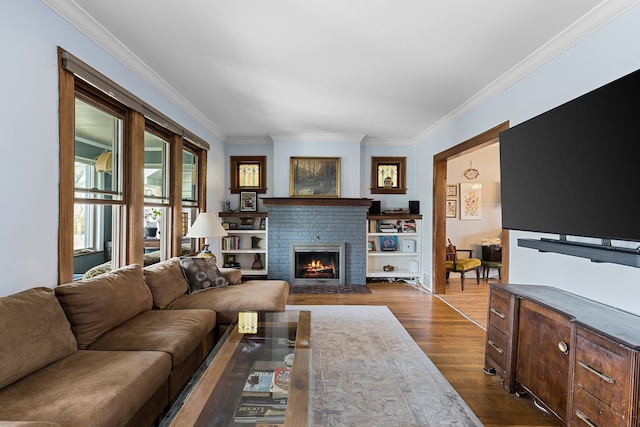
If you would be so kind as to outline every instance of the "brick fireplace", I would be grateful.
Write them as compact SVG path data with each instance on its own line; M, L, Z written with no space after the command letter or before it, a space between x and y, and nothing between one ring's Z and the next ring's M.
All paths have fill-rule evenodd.
M264 198L263 202L269 216L268 239L268 263L269 279L285 280L291 283L313 283L304 278L296 279L291 250L292 244L312 244L306 246L343 245L342 282L333 280L317 283L340 284L366 284L366 218L371 201L367 199L326 198Z

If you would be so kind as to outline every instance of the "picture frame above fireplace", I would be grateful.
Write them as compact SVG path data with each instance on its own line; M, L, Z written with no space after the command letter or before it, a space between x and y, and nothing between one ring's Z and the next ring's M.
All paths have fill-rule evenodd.
M290 197L325 198L336 198L340 197L340 157L290 157Z

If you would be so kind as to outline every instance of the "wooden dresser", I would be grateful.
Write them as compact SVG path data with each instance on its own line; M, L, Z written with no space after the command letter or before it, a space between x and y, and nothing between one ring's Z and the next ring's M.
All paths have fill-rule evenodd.
M504 389L510 393L529 393L538 405L554 415L567 426L627 426L640 427L640 317L549 286L490 284L487 335L485 357L485 371L499 375Z

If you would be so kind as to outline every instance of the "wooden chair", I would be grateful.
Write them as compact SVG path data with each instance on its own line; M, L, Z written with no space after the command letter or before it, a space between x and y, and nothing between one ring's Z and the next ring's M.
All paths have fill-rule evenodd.
M482 262L481 262L483 271L482 272L483 280L488 282L488 274L491 268L498 269L499 280L502 278L501 273L502 263L501 261L502 247L488 246L482 246Z
M472 249L457 249L448 239L449 245L447 246L446 261L446 281L448 284L449 277L451 272L457 273L461 273L461 290L464 291L464 279L465 273L475 270L476 274L477 284L480 284L480 272L481 260L472 257L473 253ZM464 258L458 256L458 252L468 252L468 257Z

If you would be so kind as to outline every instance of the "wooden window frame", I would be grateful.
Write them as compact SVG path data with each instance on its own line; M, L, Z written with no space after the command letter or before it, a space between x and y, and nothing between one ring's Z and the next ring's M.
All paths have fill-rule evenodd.
M370 190L372 194L406 194L406 157L396 156L391 156L387 157L371 157L371 188ZM383 165L393 165L398 167L398 186L393 188L387 188L379 186L377 178L378 171L378 167Z
M254 191L259 194L263 194L267 192L267 187L266 156L230 156L230 190L231 194L238 194L243 191ZM254 164L259 163L260 172L259 173L259 186L239 186L239 166L243 164Z
M137 111L134 95L117 100L105 92L104 84L115 84L62 49L58 47L59 117L59 129L60 153L58 253L58 283L67 283L73 281L73 216L67 211L73 208L75 201L74 183L75 139L75 97L80 90L91 99L103 100L113 105L121 106L125 116L122 167L123 201L91 201L91 203L117 205L123 210L122 242L118 252L114 247L114 253L120 253L120 258L113 259L115 267L135 263L142 264L144 248L144 134L151 121L156 129L171 136L169 143L170 156L169 165L169 204L165 205L169 216L168 256L181 256L182 204L181 196L182 174L182 148L187 147L198 155L198 195L197 206L189 206L201 212L206 208L206 167L208 144L184 129L177 133L174 124L170 120L168 127L157 125L168 120L158 121L154 110L140 102L145 111ZM126 93L125 89L118 87L114 93Z

